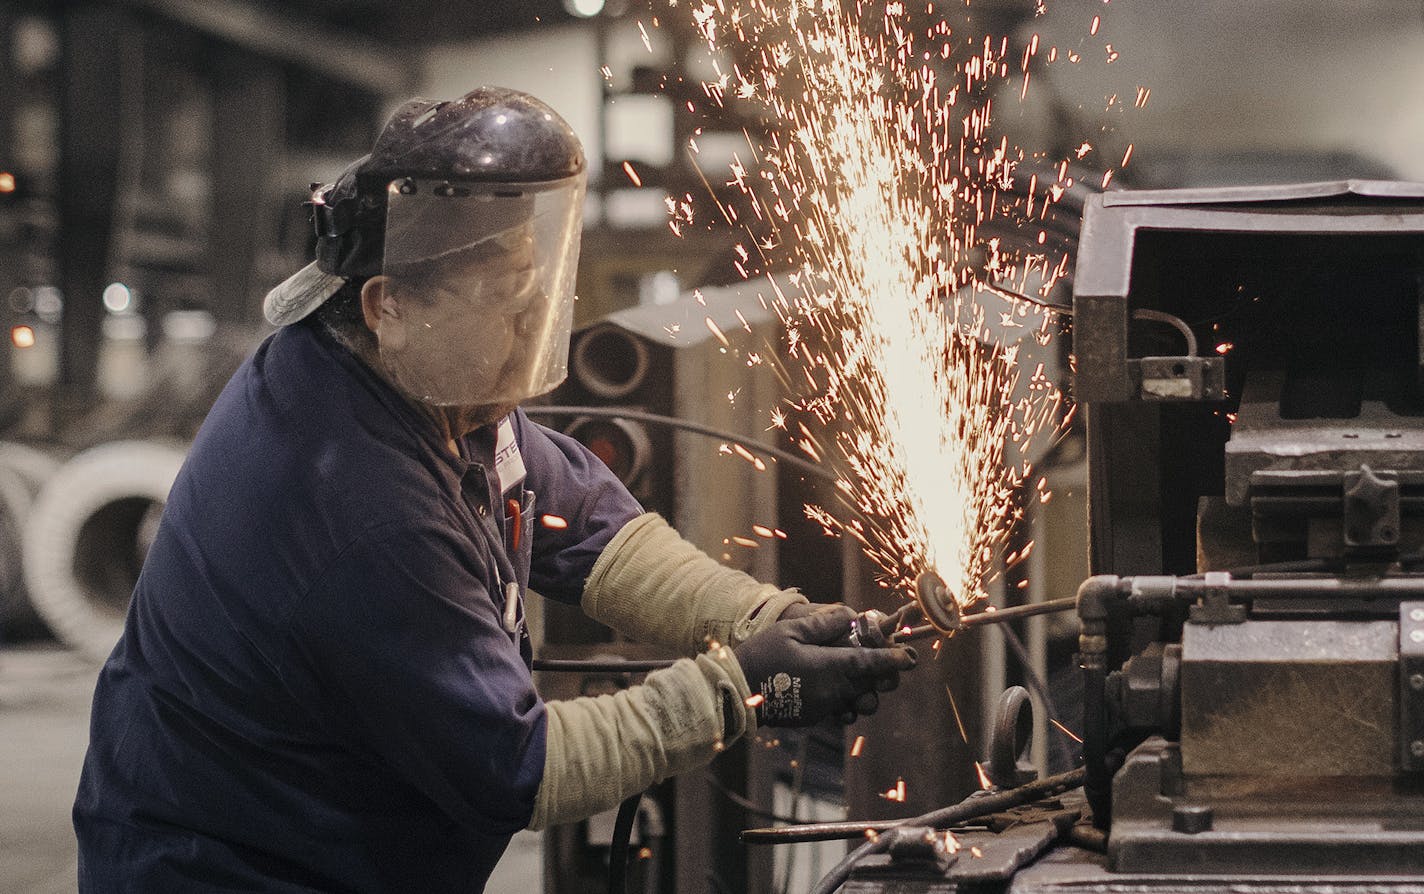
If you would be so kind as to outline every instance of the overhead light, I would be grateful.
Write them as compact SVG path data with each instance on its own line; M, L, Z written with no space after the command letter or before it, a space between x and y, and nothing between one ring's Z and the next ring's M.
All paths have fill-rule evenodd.
M605 6L605 0L563 0L564 7L572 15L583 18L591 18L602 12Z
M118 314L124 313L132 309L132 292L125 284L118 282L110 283L102 292L102 300L109 313Z

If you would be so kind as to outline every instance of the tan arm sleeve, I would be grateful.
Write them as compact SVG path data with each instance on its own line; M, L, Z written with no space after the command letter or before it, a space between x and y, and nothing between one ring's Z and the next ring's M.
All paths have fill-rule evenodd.
M547 703L546 759L530 830L583 819L618 805L621 801L666 778L705 765L722 749L755 728L755 711L745 705L750 693L739 665L728 647L719 647L694 659L681 659L672 667L649 674L644 683L610 696L587 697Z
M707 640L735 646L774 621L791 604L808 602L802 594L759 582L745 573L723 566L682 537L659 516L649 512L625 524L599 557L587 582L581 604L586 614L638 641L667 646L689 655L697 653Z

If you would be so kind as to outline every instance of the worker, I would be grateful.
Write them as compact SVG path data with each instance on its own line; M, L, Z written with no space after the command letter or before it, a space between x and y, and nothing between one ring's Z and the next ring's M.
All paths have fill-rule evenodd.
M804 598L720 565L640 506L606 467L576 441L531 422L516 406L565 378L586 171L581 146L566 123L533 96L485 87L450 102L411 100L391 117L369 153L311 196L317 259L268 294L263 311L277 329L239 369L212 408L173 487L132 599L123 635L97 680L89 745L74 811L81 891L480 891L513 833L589 817L669 776L697 768L760 725L798 725L867 713L916 658L908 648L860 649L846 643L852 612L842 605L813 611ZM671 647L688 656L618 694L544 703L533 687L525 590L572 604L634 639Z

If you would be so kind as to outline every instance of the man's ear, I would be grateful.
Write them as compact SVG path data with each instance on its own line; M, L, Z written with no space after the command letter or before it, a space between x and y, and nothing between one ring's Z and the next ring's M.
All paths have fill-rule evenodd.
M390 278L381 274L370 278L363 284L361 291L361 304L364 322L369 330L379 336L382 324L390 319L399 320L400 310L390 285Z

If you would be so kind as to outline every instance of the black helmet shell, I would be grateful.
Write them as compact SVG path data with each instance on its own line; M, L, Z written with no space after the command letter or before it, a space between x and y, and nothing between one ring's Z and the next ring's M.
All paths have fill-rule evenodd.
M534 183L555 181L582 174L587 169L581 143L571 127L551 107L527 93L501 87L480 87L455 100L412 99L403 104L385 124L370 153L350 165L335 183L318 189L312 196L313 220L318 235L317 260L322 271L343 276L374 275L381 267L386 190L391 181L402 177L485 183Z
M541 100L522 92L496 87L481 87L454 101L411 100L400 107L385 125L361 171L362 180L371 176L383 186L399 176L484 182L543 182L563 179L584 172L585 161L580 142L568 124Z

